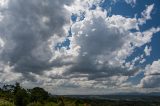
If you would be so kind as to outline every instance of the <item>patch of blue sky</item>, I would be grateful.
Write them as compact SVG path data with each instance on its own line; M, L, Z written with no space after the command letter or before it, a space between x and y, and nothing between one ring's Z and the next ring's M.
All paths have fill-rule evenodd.
M84 20L85 16L85 12L81 11L79 11L79 14L75 13L72 13L71 17L71 21L74 22L80 21Z
M141 26L139 26L142 32L143 31L150 29L148 28L156 27L154 28L159 27L160 27L160 2L159 2L155 4L154 3L154 8L151 14L151 18L153 18L151 20L147 20L146 22L147 23Z
M62 49L60 48L65 47L67 50L70 49L70 40L67 38L66 37L65 41L61 42L62 43L57 43L56 47L54 48L57 50Z
M102 9L103 10L109 10L111 8L110 14L113 15L121 15L125 17L135 17L135 13L136 14L138 19L139 18L141 17L141 12L146 9L146 5L148 5L155 4L156 6L156 7L160 5L160 2L157 0L149 0L151 1L147 0L137 0L137 2L135 6L133 7L129 4L126 3L125 0L115 0L118 2L113 2L113 0L102 0L104 1L99 4L99 5ZM158 11L160 10L158 9L157 9Z
M148 64L152 64L154 60L155 61L158 61L156 60L160 59L160 45L159 47L160 43L160 35L159 37L160 33L160 32L155 34L154 34L151 40L151 42L144 45L140 47L135 48L133 53L128 57L127 56L126 62L130 62L136 58L138 56L142 56L140 55L144 54L144 59L145 59L147 60L143 63L139 63L139 61L135 63L135 66L143 68ZM149 56L145 56L144 49L146 45L149 46L153 47L152 48L151 52Z
M112 15L111 12L111 8L112 8L114 3L113 2L112 0L103 0L105 1L101 1L99 5L100 8L101 6L102 10L103 11L107 10L108 14L106 15L111 16Z
M77 20L77 16L78 18L77 14L72 13L71 17L71 21L74 22L78 21Z
M85 12L82 12L81 10L79 17L79 21L80 21L84 20L85 16Z
M72 37L72 31L71 26L68 31L68 35L66 39L62 42L58 43L57 44L55 48L57 50L63 48L61 47L65 47L67 50L70 49L70 42L69 37ZM73 12L70 18L72 22L75 22L84 20L85 16L85 12L80 11L80 14L79 15L74 13Z
M144 54L144 49L146 45L149 45L147 44L145 45L144 45L140 47L136 47L131 55L127 57L125 61L128 62L130 62L134 60L137 56L140 57L142 56L140 55L144 55L144 59L146 56ZM137 61L136 63L135 61L135 66L138 67L144 67L147 65L143 63L145 63L145 62L140 64L139 62L141 61Z
M71 26L68 31L68 36L66 37L72 37L72 31Z
M141 79L144 78L144 71L141 71L141 72L134 76L129 77L127 81L125 82L131 82L133 84L131 85L136 85L140 83Z
M158 61L156 60L160 59L160 32L157 33L156 32L153 36L150 44L152 48L151 55L147 58L145 59L147 59L146 64L150 64L154 61Z
M140 46L142 47L136 47L133 52L126 60L126 62L128 62L132 60L137 56L139 56L144 53L144 46Z
M129 5L123 1L119 1L119 0L115 3L114 4L113 0L103 0L105 1L101 2L99 6L103 9L101 10L109 10L110 14L109 12L110 15L108 16L115 15L121 15L125 17L134 17L135 13L136 13L135 9L134 9Z

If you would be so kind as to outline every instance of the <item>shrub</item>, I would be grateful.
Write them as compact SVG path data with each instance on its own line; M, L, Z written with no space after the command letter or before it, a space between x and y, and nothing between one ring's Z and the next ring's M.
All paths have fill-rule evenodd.
M43 89L43 88L36 87L30 90L31 96L31 102L43 102L43 101L48 99L49 95L48 92Z
M29 100L28 95L25 89L21 89L17 91L15 95L15 99L14 97L15 101L16 106L26 106L29 102Z
M0 98L0 106L16 106L14 104L5 100L1 100Z

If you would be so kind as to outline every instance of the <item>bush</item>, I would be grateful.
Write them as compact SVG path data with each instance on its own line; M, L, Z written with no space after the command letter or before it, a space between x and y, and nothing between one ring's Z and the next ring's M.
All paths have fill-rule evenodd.
M43 89L43 88L36 87L30 90L31 96L31 102L43 102L43 101L48 99L49 95L48 92Z
M14 104L9 102L5 100L1 100L0 98L0 106L16 106Z
M17 91L15 95L15 105L18 106L26 106L29 102L29 98L27 93L25 89L21 89Z

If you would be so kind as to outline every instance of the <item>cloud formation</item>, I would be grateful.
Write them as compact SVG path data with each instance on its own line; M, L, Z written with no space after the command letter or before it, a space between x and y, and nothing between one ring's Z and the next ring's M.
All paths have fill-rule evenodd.
M159 88L160 86L159 82L160 78L160 68L159 70L160 64L160 60L156 60L158 61L154 61L151 65L148 65L146 66L144 75L145 75L143 79L141 81L139 86L142 86L144 88Z
M0 24L0 36L2 40L0 45L4 45L2 52L1 50L0 58L5 64L9 64L9 66L13 66L13 69L18 72L23 73L33 72L34 73L40 73L45 70L49 70L50 68L55 66L59 64L60 63L50 62L50 60L54 55L54 50L52 53L52 48L54 48L54 43L55 44L59 41L54 40L53 42L50 42L50 39L60 38L61 37L65 37L66 35L64 28L64 25L68 24L70 20L69 12L65 9L64 5L70 5L72 2L72 0L60 0L56 1L44 0L29 0L25 1L21 0L9 0L6 8L1 7L1 12L3 16L2 22L1 20ZM49 48L51 47L48 45L52 45L53 47ZM3 40L4 44L2 42Z
M117 76L115 75L121 76L119 75L126 76L131 75L131 73L135 74L133 73L135 72L129 72L124 68L122 66L122 64L125 58L126 53L124 54L120 51L127 45L129 49L131 46L127 40L131 39L127 36L129 35L128 29L137 28L136 24L136 20L132 19L128 19L120 16L117 16L107 17L105 13L100 10L96 10L98 11L89 12L88 10L88 14L86 11L86 18L82 21L76 23L72 25L73 38L74 45L80 46L79 50L79 54L77 58L75 63L69 72L74 73L89 74L89 79L106 78L104 77ZM126 21L123 20L128 20Z
M154 8L154 4L147 6L145 10L141 14L141 18L131 17L127 17L120 15L114 15L116 14L108 15L108 10L104 10L99 5L105 1L97 0L74 0L76 1L68 0L58 0L54 1L48 0L29 0L25 1L21 0L9 0L7 4L1 6L0 11L2 18L0 22L0 81L5 83L17 81L21 81L23 86L29 87L40 86L50 90L57 88L63 89L67 88L86 89L99 89L118 88L120 89L127 86L131 86L132 82L127 82L131 78L144 71L136 66L137 63L143 63L146 61L143 56L149 56L151 51L151 47L146 46L144 50L145 55L143 54L137 56L130 61L126 59L134 53L135 48L139 48L150 42L154 34L160 31L160 28L156 28L152 27L144 31L139 28L151 18L151 13ZM145 72L145 76L141 80L139 87L148 87L155 84L159 76L152 78L157 69L153 69L158 62L154 62L152 65L148 65ZM137 0L126 0L124 1L135 6ZM75 14L74 21L70 19L71 15ZM96 9L90 9L94 5ZM8 75L13 77L7 78ZM151 70L156 70L153 72L149 71ZM149 82L150 78L153 82ZM65 44L67 40L69 43ZM58 44L59 48L56 48Z

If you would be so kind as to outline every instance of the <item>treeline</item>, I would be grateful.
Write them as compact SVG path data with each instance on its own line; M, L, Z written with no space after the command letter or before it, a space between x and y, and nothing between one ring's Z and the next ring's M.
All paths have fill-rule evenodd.
M17 106L35 106L35 104L38 104L38 106L44 106L44 104L52 102L52 104L56 103L57 105L58 103L62 106L63 106L63 101L61 97L54 97L42 88L38 87L36 87L32 89L25 89L21 87L19 83L14 84L16 85L5 85L1 88L0 89L0 100L5 100L10 102L16 105Z
M155 101L150 102L150 101L143 100L141 97L142 101L134 101L116 100L110 100L90 98L80 98L76 97L60 96L54 96L50 94L42 88L38 87L36 87L32 89L25 89L22 87L21 87L19 83L14 84L16 85L4 85L4 86L0 88L0 106L160 106L160 105L159 98L156 102L154 99L156 98L152 97L150 98L154 100Z

